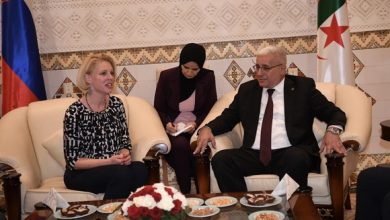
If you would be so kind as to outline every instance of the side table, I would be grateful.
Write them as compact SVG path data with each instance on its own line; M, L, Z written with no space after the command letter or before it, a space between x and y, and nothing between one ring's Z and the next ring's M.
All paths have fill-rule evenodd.
M382 132L381 135L381 139L385 140L386 141L390 141L390 120L386 120L381 122L380 123ZM381 167L386 167L390 168L390 164L388 163L382 163L384 164L379 164L376 166Z
M390 141L390 120L386 120L381 122L380 123L382 131L381 137L383 140Z

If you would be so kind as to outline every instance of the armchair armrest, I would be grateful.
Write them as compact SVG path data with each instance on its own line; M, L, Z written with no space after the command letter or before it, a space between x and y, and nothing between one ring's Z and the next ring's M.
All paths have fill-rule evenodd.
M343 159L344 155L337 153L331 153L324 156L327 158L327 164L326 162L328 172L329 184L330 191L333 209L334 211L334 219L343 219L344 217L344 207L343 205L345 200L344 193L344 188L339 186L343 186L343 166L344 164Z
M209 193L210 191L210 155L211 153L210 148L207 148L203 154L198 153L194 155L195 159L195 183L197 191L197 193L202 193L200 194ZM193 141L191 144L191 148L193 152L196 149L197 141Z
M157 113L155 109L149 103L142 99L137 97L130 97L130 96L125 99L127 99L129 115L128 118L128 122L129 132L131 139L133 147L133 160L141 161L146 156L148 152L152 147L157 145L164 144L169 152L171 147L170 142L168 137Z
M368 97L361 91L356 87L345 85L336 85L336 105L342 109L347 115L347 123L345 127L344 132L340 137L344 143L350 140L353 140L357 142L359 152L363 151L369 140L371 134L372 118L372 103L371 98Z
M171 145L168 137L156 111L149 103L142 99L137 97L128 96L126 98L128 110L128 121L129 133L133 147L132 152L132 159L135 161L144 161L149 169L149 183L160 182L159 167L159 158L158 153L169 153Z
M21 199L25 195L26 189L33 188L40 185L41 175L32 142L27 123L27 107L23 107L14 110L6 114L0 121L0 162L2 169L2 175L4 195L7 205L7 211L8 219L21 219L22 208ZM23 184L21 187L21 181ZM12 169L12 171L7 172Z
M0 162L8 165L15 169L17 172L22 174L22 181L24 186L24 190L27 188L32 188L38 186L41 180L41 175L35 153L29 130L27 122L27 107L23 107L14 110L6 114L0 121Z
M12 172L5 172L3 173L5 174L0 176L3 182L3 188L6 204L7 215L8 219L21 219L21 185L20 178L21 174L14 171L10 171Z
M241 130L242 129L240 124L237 124L232 131L216 136L215 137L216 144L215 148L209 146L203 154L199 154L194 155L195 157L196 181L195 180L198 193L210 193L210 161L213 156L219 151L226 149L238 148L242 145ZM197 136L195 132L191 139L191 148L193 152L198 144L196 140Z
M345 201L348 201L349 197L349 189L348 180L350 176L355 169L358 162L358 158L359 146L361 146L358 141L354 140L347 140L342 142L347 150L347 156L337 153L331 153L325 155L328 175L329 181L329 186L334 214L334 219L343 219L344 215L344 207ZM348 206L348 203L345 205Z

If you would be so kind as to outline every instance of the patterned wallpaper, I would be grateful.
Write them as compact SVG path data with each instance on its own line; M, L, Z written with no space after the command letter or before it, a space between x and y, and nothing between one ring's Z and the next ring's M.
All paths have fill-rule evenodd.
M63 0L59 1L51 0L32 0L31 7L36 25L40 49L41 53L53 53L57 52L144 47L182 44L192 41L201 43L258 39L271 39L275 37L284 37L307 36L316 35L317 0L176 0ZM353 0L348 2L351 32L357 32L390 29L390 1L384 0Z
M258 49L271 44L279 45L285 48L289 54L299 54L316 53L316 35L310 36L302 36L283 38L232 41L222 42L204 43L207 53L207 60L214 60L230 58L244 58L253 57ZM110 50L112 49L100 50L111 55L115 58L117 65L122 66L167 63L173 63L178 61L182 45L173 45L169 46L165 46L138 48L129 48ZM91 53L97 53L92 50L90 51L69 52L42 54L41 57L42 67L44 71L54 70L77 69L81 65L83 58ZM384 48L390 47L390 28L389 30L360 32L351 34L351 42L353 50Z

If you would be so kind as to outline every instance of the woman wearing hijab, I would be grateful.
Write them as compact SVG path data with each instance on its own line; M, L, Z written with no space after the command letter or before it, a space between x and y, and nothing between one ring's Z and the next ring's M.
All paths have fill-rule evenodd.
M191 43L184 46L180 54L179 66L162 71L160 75L156 90L155 96L154 105L168 134L171 144L171 152L164 156L168 163L175 171L178 184L182 193L189 193L191 189L191 177L194 176L194 160L190 145L190 139L192 134L204 119L217 99L214 71L203 68L206 56L205 49L200 44ZM187 127L184 131L176 136L176 132L182 130L183 127Z

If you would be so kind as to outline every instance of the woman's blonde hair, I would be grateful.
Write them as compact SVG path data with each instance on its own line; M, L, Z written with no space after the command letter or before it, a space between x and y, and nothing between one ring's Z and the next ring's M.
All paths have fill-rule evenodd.
M97 64L103 61L110 63L113 68L114 73L114 77L116 80L116 67L113 59L111 56L104 54L92 54L87 57L82 64L78 72L77 79L77 85L83 92L84 93L88 91L90 87L89 83L87 83L85 77L86 75L91 73L95 68Z

